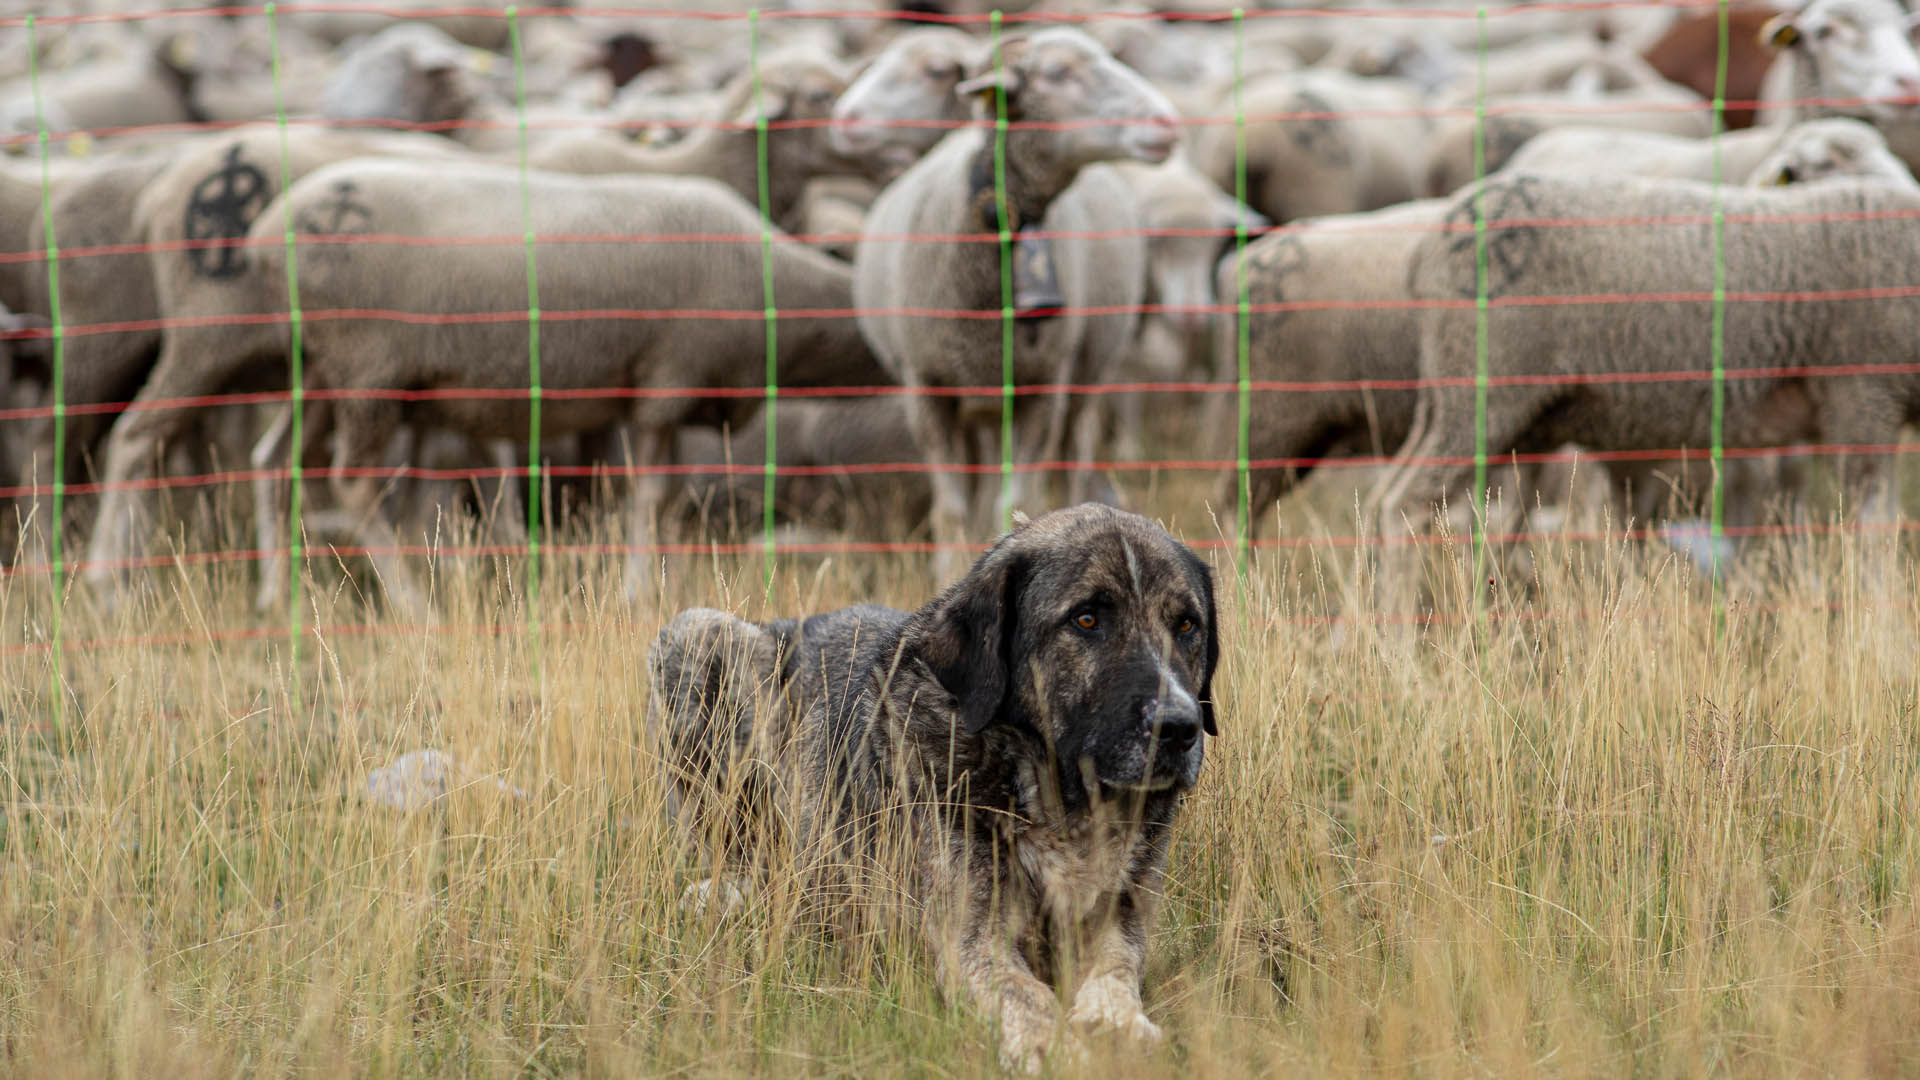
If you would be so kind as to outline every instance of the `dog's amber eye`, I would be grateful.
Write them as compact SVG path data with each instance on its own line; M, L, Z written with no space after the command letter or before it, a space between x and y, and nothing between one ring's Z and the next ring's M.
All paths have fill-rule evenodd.
M1177 635L1184 636L1193 632L1196 627L1195 620L1189 617L1180 620L1175 629Z
M1074 617L1073 622L1080 629L1084 631L1091 631L1097 628L1099 624L1098 616L1091 612L1082 612Z

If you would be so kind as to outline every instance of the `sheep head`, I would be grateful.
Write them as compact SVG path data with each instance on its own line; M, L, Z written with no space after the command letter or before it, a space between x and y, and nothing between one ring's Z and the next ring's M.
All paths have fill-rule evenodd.
M744 89L734 123L750 130L759 116L783 126L769 135L780 148L781 166L812 174L844 171L845 164L833 144L830 129L826 126L836 102L847 87L847 76L838 64L798 53L768 59L761 65L757 96L753 91L751 74L739 77Z
M1776 15L1760 28L1760 43L1798 56L1814 70L1817 97L1836 102L1829 110L1863 115L1876 120L1890 119L1912 112L1920 103L1920 60L1912 38L1915 17L1907 15L1894 0L1812 0L1799 8Z
M936 26L908 30L871 59L841 96L833 111L832 143L842 155L864 162L883 181L907 168L954 127L968 120L966 101L954 92L984 44L979 39L952 27Z
M998 116L997 97L1005 102L1006 117L1047 135L1062 163L1075 168L1096 162L1129 159L1156 164L1167 159L1177 146L1179 117L1171 103L1143 77L1117 60L1089 36L1074 28L1058 27L1004 40L997 56L988 55L969 78L956 87L957 94L975 99L983 120Z

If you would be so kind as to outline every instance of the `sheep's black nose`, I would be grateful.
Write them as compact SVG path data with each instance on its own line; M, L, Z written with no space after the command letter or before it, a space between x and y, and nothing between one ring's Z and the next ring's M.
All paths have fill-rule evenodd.
M1162 702L1149 706L1147 712L1147 727L1165 750L1173 754L1180 754L1190 749L1199 736L1201 729L1201 717L1197 705L1185 700L1177 702Z

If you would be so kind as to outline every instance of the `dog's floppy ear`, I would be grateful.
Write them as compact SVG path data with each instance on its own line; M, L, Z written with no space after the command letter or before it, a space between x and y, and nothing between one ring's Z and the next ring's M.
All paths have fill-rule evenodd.
M942 687L952 696L963 733L973 737L1004 716L1012 697L1012 647L1017 625L1018 598L1028 569L1025 556L1002 550L991 552L941 598L921 642L920 657Z
M1219 736L1213 690L1213 682L1220 655L1218 616L1212 571L1209 566L1189 553L1197 564L1202 581L1207 633L1207 649L1204 674L1198 697L1202 715L1202 724L1206 735Z

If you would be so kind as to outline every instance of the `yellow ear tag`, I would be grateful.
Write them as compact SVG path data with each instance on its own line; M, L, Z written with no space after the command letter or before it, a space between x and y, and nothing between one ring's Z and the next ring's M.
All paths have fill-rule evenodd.
M1777 49L1790 47L1799 40L1799 29L1790 22L1785 22L1781 16L1762 27L1760 43L1764 46L1770 46Z
M197 55L197 43L190 34L177 34L169 42L168 53L171 64L175 67L183 69L191 69L196 65Z
M94 140L87 132L77 131L68 135L65 140L66 151L71 157L85 157L89 155L93 147Z
M492 52L483 49L475 48L470 50L470 67L476 72L483 75L490 74L495 66L497 58Z

